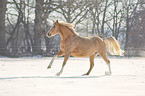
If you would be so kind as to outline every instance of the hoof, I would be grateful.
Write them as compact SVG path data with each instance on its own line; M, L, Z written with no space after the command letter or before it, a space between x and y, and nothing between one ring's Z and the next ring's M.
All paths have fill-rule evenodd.
M51 67L52 66L48 66L47 69L50 69Z
M90 74L85 73L87 74L83 74L82 76L88 76Z
M60 76L60 73L55 74L58 76Z
M112 73L105 71L105 75L109 75L108 76L112 74Z

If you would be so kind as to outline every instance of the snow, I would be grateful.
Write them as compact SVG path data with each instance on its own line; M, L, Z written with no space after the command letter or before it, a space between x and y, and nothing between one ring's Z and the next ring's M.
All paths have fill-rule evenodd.
M83 76L81 75L85 73L88 71L89 67L89 59L87 58L78 58L70 57L64 69L63 73L59 77L55 75L56 73L60 71L63 60L63 57L58 58L55 60L53 65L51 69L47 69L47 67L51 59L52 58L49 57L45 58L0 58L0 96L145 96L145 59L143 58L110 58L112 71L112 75L110 76L106 76L104 71L108 71L108 68L102 58L98 57L95 58L95 65L92 71L89 76Z

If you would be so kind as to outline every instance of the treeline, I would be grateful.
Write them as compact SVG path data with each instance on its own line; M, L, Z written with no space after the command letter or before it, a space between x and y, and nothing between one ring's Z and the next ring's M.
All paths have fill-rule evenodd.
M145 48L145 24L145 10L144 12L145 7L144 4L145 4L144 0L1 0L0 3L0 56L23 56L42 55L51 56L59 50L59 46L60 38L58 34L56 37L51 38L47 38L45 34L50 28L51 24L51 20L55 20L60 19L58 20L64 21L75 24L75 28L79 33L79 34L84 36L97 35L103 37L112 35L123 44L122 48L126 49L131 48ZM136 52L134 53L138 54L141 52Z

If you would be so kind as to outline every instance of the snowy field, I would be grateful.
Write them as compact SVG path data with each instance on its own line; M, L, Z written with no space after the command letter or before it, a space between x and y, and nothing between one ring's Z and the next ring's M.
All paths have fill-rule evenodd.
M85 73L88 71L89 67L89 59L87 58L78 58L70 57L64 69L63 73L59 77L55 75L58 71L59 72L63 61L63 57L58 58L55 60L53 65L51 69L47 69L47 67L51 59L51 58L46 57L48 58L0 58L0 96L145 96L145 58L110 58L112 70L112 74L111 76L107 76L103 73L108 70L107 66L105 63L102 58L99 57L95 58L95 65L92 71L89 76L83 76L81 75Z

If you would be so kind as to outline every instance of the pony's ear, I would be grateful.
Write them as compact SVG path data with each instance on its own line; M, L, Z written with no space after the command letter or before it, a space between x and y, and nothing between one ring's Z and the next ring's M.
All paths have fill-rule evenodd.
M56 20L56 23L58 23L58 20Z

